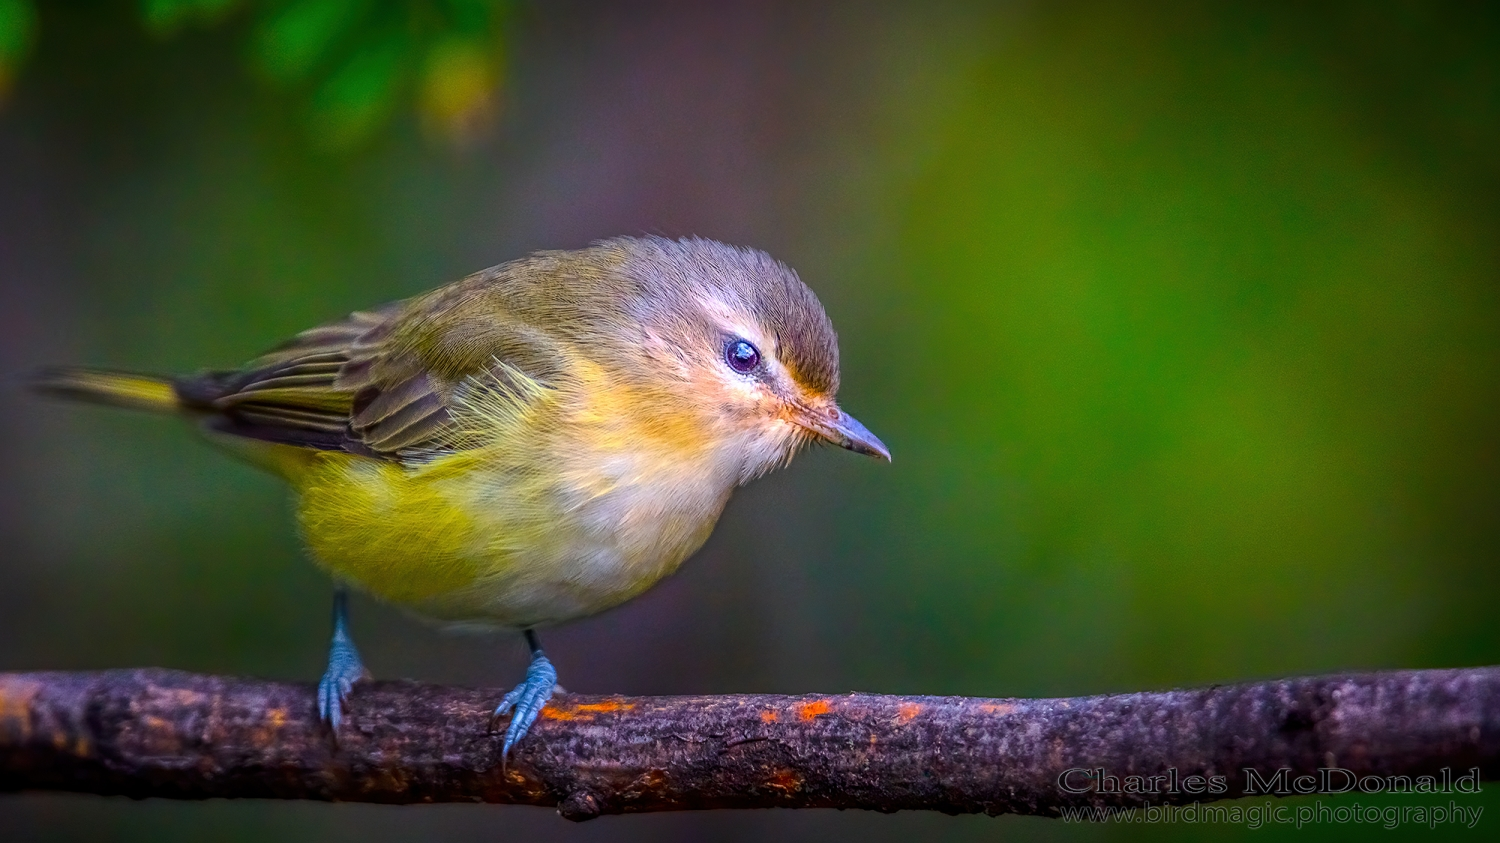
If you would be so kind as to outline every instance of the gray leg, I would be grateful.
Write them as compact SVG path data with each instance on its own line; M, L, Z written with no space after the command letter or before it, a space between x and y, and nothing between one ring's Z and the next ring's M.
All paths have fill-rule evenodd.
M502 759L506 757L511 747L525 735L557 687L557 672L544 654L533 630L527 629L523 633L530 648L532 659L524 680L504 697L492 716L491 723L492 729L500 717L515 709L506 731L502 751Z
M343 718L343 705L354 683L368 676L347 628L347 589L343 586L336 586L333 608L333 628L327 668L319 684L318 695L319 712L323 720L336 732Z

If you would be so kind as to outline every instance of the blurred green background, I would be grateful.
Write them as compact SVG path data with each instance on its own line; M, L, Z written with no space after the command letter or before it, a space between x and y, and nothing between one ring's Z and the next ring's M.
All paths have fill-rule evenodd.
M329 584L300 556L283 489L162 419L40 403L18 388L16 376L42 363L89 363L167 372L236 364L301 328L542 248L573 248L616 233L696 234L764 248L800 269L842 332L845 405L892 446L892 466L821 450L738 494L710 544L674 578L628 606L544 636L570 690L629 693L870 691L1000 696L1092 694L1328 671L1500 664L1500 14L1482 3L552 3L164 0L145 2L0 2L0 599L0 670L156 665L313 681L324 659ZM538 808L146 802L59 795L0 796L4 840L817 840L1423 838L1492 836L1500 818L1492 786L1479 829L1084 827L1037 819L809 812L726 812L603 819L575 827ZM518 640L449 637L362 599L354 604L354 633L376 675L508 687L525 665Z

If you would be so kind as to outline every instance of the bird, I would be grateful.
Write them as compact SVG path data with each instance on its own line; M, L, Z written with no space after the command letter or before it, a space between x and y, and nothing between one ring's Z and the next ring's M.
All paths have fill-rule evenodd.
M642 594L704 545L734 489L788 463L804 446L822 442L889 461L888 447L836 403L841 368L836 332L819 299L791 268L761 251L707 239L648 236L603 239L576 251L539 251L410 298L305 330L239 368L168 377L77 367L51 368L35 375L33 387L52 396L185 416L214 444L286 480L294 495L298 527L308 554L335 582L328 664L318 686L318 713L336 738L354 685L369 676L348 629L348 592L355 589L441 625L521 631L531 654L525 677L495 706L491 731L508 716L501 758L522 739L557 689L557 672L540 645L536 630L601 612Z

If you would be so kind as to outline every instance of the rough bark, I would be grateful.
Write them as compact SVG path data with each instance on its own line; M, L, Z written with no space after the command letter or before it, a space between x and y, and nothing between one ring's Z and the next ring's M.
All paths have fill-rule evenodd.
M1057 815L1064 806L1134 806L1241 797L1247 793L1247 768L1265 779L1284 767L1294 776L1339 767L1359 776L1466 774L1475 767L1486 780L1500 772L1500 667L1301 678L1197 689L1060 699L994 699L847 695L675 697L558 696L504 765L486 723L499 692L399 682L361 683L335 743L316 717L313 686L200 675L158 669L0 674L0 791L44 789L187 799L234 797L409 803L461 801L554 805L571 820L612 813L711 808L813 807ZM1176 775L1177 792L1073 793L1058 784L1066 771L1098 768L1117 778ZM1189 793L1182 785L1192 776L1223 776L1224 793ZM1073 772L1068 785L1088 788L1088 774ZM1149 790L1170 790L1166 779L1147 780Z

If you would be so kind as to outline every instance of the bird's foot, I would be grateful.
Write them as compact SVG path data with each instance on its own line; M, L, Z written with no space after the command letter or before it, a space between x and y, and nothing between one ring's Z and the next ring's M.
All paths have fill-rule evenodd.
M330 646L328 666L318 685L318 704L320 716L335 734L343 720L344 704L355 682L370 677L352 641L348 637L336 635Z
M548 659L538 651L532 659L524 681L506 694L493 713L490 723L491 732L496 729L500 718L508 712L513 712L506 730L502 750L502 759L506 758L511 747L525 735L557 688L557 672Z

